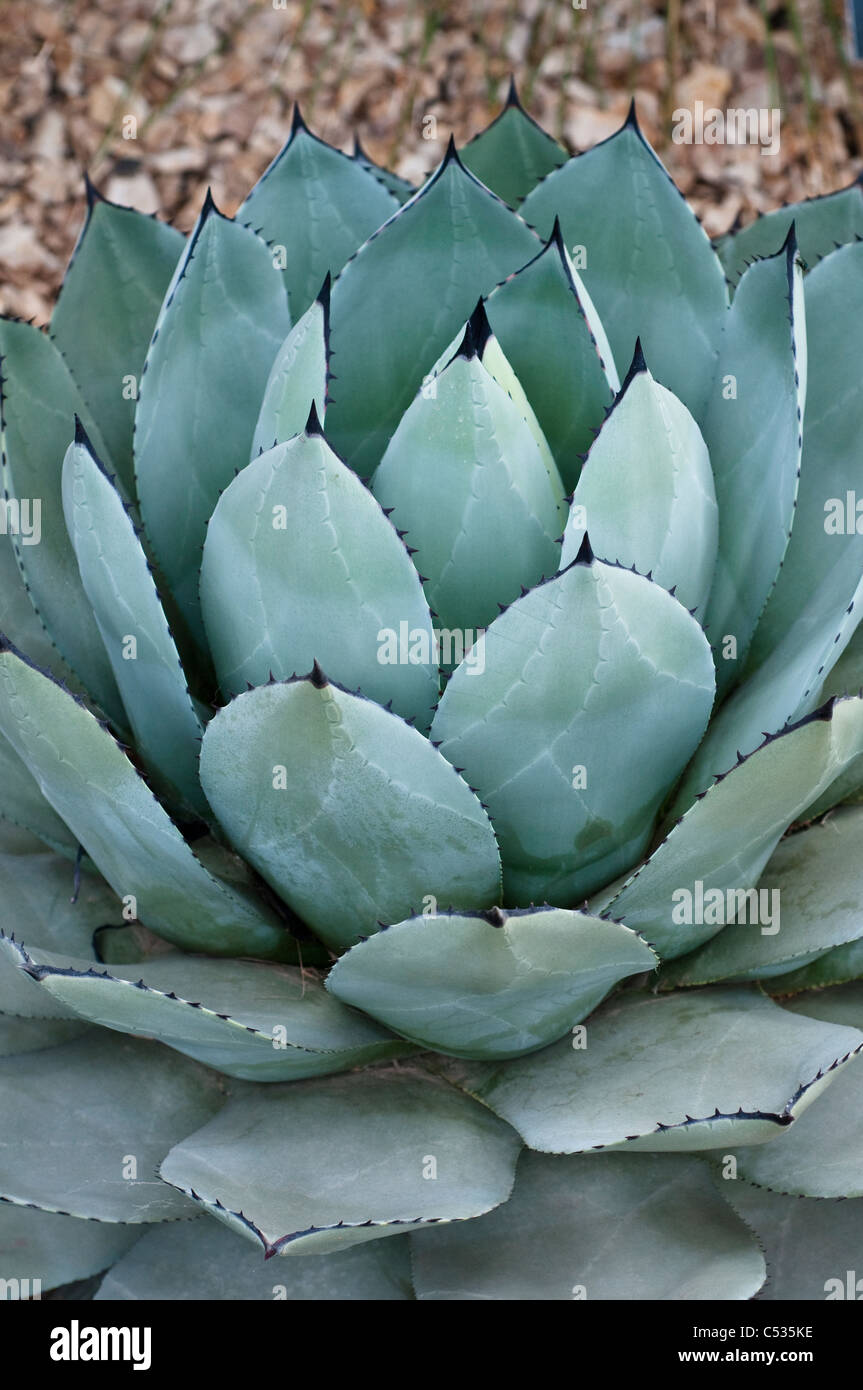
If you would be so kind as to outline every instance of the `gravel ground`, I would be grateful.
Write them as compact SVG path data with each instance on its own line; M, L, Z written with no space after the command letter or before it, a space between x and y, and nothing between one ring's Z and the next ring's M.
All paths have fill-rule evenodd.
M439 160L451 131L462 144L496 115L514 72L526 108L573 151L584 149L619 126L634 92L642 125L713 236L782 202L839 187L856 177L863 148L863 64L850 61L842 39L843 0L673 0L667 4L597 0L482 0L418 4L364 0L168 0L164 3L5 0L0 79L0 311L46 322L83 214L84 169L107 196L191 228L208 182L221 209L231 213L284 141L294 99L316 133L347 150L358 132L368 153L416 182ZM780 107L782 119L780 151L766 158L755 146L678 145L671 142L671 111L698 102L717 107Z

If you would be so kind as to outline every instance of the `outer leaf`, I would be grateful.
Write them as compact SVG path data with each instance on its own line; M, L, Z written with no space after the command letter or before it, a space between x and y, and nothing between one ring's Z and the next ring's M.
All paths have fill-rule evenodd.
M499 862L493 831L475 795L424 737L375 704L331 685L317 669L311 678L252 690L215 715L204 737L200 772L207 796L231 842L333 950L343 949L384 922L401 920L427 896L471 909L491 906L499 895Z
M220 684L226 695L236 695L247 687L309 670L317 659L335 679L384 704L391 699L397 712L428 727L439 686L431 617L419 578L401 539L366 488L334 453L322 435L314 409L304 434L267 452L248 465L223 494L209 523L201 574L202 610ZM386 634L397 638L404 627L401 651L390 652Z
M0 1014L0 1057L10 1057L51 1048L74 1040L88 1031L87 1025L79 1019L68 1020L64 1019L27 1018ZM6 940L0 936L0 948Z
M94 873L82 873L75 896L74 870L67 860L55 855L27 836L4 831L0 837L0 931L7 937L14 936L31 947L41 947L94 962L93 934L102 926L121 921L121 905L105 883ZM74 1012L57 1004L11 963L8 952L0 952L0 1012L32 1016L74 1017Z
M125 506L95 455L85 434L80 428L63 464L63 502L67 526L76 554L82 582L89 598L140 753L157 786L166 791L168 798L201 817L209 812L198 781L197 766L203 727L192 701L178 655L152 575Z
M824 955L826 951L863 938L863 920L859 904L859 868L863 846L863 807L839 810L827 820L780 841L759 883L755 925L750 922L752 903L742 910L743 922L725 926L708 944L662 976L664 984L700 984L723 979L760 979L780 977Z
M63 456L74 435L76 414L90 423L85 406L61 355L46 336L30 324L0 319L0 470L5 498L16 500L29 514L26 528L21 510L20 532L12 537L16 558L36 613L59 650L100 706L117 723L122 725L122 705L100 635L80 579L75 554L64 524L59 473Z
M232 1228L261 1243L267 1255L325 1253L381 1237L403 1234L406 1228L427 1222L464 1220L489 1210L509 1198L520 1144L511 1129L449 1086L407 1071L379 1070L282 1086L248 1088L229 1102L220 1116L174 1148L160 1166L163 1179L192 1196ZM427 1180L430 1159L435 1161L436 1181Z
M425 185L347 265L332 290L331 340L338 378L328 410L328 427L335 446L363 478L373 473L400 418L416 394L425 375L474 308L478 298L535 253L538 242L527 226L467 172L451 145L437 171Z
M500 606L515 599L524 585L533 585L557 567L557 543L564 522L563 487L553 461L547 463L519 407L484 365L483 356L490 330L481 305L470 321L459 351L434 379L431 391L423 388L406 411L372 480L374 494L416 551L416 566L425 578L425 592L443 628L471 632L496 618Z
M248 461L257 417L273 358L288 332L290 320L279 274L265 243L250 230L220 215L209 196L168 290L148 353L135 423L135 468L142 516L156 556L189 626L200 642L203 638L198 602L199 547L203 544L207 522L222 490Z
M704 731L713 698L713 670L706 641L697 623L673 597L641 576L594 561L586 547L577 563L515 603L493 623L478 645L479 659L473 671L464 662L449 682L431 731L448 759L461 768L487 804L500 841L507 904L548 901L565 907L599 887L637 860L646 848L660 802ZM626 807L621 808L620 785L627 786Z
M57 1287L98 1273L126 1254L141 1234L138 1228L80 1221L74 1217L0 1203L0 1281L18 1280L19 1297L28 1297L19 1281L30 1280L29 1293L35 1297ZM35 1284L39 1286L40 1294L34 1291Z
M822 988L863 978L863 942L859 939L829 951L811 963L767 983L767 987L774 994L783 996L793 994L802 990Z
M572 500L572 507L563 540L560 568L564 569L576 558L589 528L592 548L601 558L631 566L673 592L685 607L699 614L704 608L713 576L717 551L717 506L710 460L701 432L685 406L651 377L638 344L630 372L588 455Z
M447 1075L516 1128L530 1147L545 1152L575 1153L612 1146L644 1151L701 1151L735 1144L762 1145L793 1124L854 1054L863 1049L861 1029L793 1018L755 990L744 987L682 992L657 997L629 992L607 1003L587 1024L587 1046L578 1050L567 1037L544 1050L501 1066L482 1062L447 1062Z
M49 1005L56 1001L65 1011L118 1032L150 1037L231 1076L260 1081L294 1080L349 1069L410 1051L400 1041L327 995L320 981L297 968L267 966L244 961L224 962L169 953L140 964L103 970L81 962L71 968L47 952L18 949L19 976L38 987Z
M127 1254L107 1273L93 1301L272 1301L412 1301L408 1239L373 1242L331 1256L284 1265L275 1269L221 1223L204 1216L196 1220L153 1226L140 1237L137 1248Z
M863 751L863 700L851 699L830 703L741 762L691 806L652 855L620 889L605 896L603 909L641 933L666 959L681 955L715 935L722 923L685 921L685 903L675 894L684 889L695 895L698 889L747 890L755 886L785 830L823 789L830 786Z
M238 210L237 219L258 229L277 248L282 248L282 262L292 317L298 319L312 302L327 271L336 275L361 244L398 210L399 200L366 168L310 133L295 105L290 138Z
M549 1044L586 1016L622 977L654 969L656 957L638 937L619 925L577 912L547 908L506 914L495 908L487 914L422 916L395 925L356 945L338 961L326 980L328 991L421 1045L456 1056L487 1058L515 1056Z
M767 1257L768 1279L758 1298L767 1301L818 1301L828 1299L859 1298L857 1282L863 1238L863 1201L830 1201L782 1196L738 1181L726 1183L728 1197L743 1219L757 1235Z
M858 448L863 425L863 394L859 390L859 361L863 346L863 243L842 248L826 258L806 279L806 315L809 361L802 469L791 540L776 584L753 641L750 664L753 669L765 661L790 631L829 628L831 641L837 629L836 618L854 598L863 566L863 535L855 531L854 501L851 497L852 526L847 528L847 494L858 488ZM840 513L846 533L832 533Z
M0 811L4 831L10 823L25 828L58 853L71 857L77 855L78 843L74 836L43 795L37 782L7 739L0 734Z
M20 649L26 652L30 659L44 669L49 669L54 676L68 684L75 684L74 673L60 655L36 612L17 564L12 538L9 534L0 534L0 630Z
M185 241L180 232L152 218L104 199L87 180L87 214L52 317L50 334L65 357L86 401L94 415L127 495L134 495L132 439L135 402L140 375L161 304Z
M53 807L58 811L118 895L133 898L141 920L177 945L221 954L280 955L291 946L287 931L256 902L213 876L201 865L115 740L85 707L9 649L0 651L0 729L24 761Z
M742 757L758 748L764 741L815 709L823 679L852 636L863 611L863 579L859 580L849 604L839 607L829 584L814 593L794 626L770 656L721 707L678 788L673 809L680 813L718 776L728 771Z
M801 255L809 268L833 250L838 243L851 243L863 234L863 188L859 177L848 188L788 205L762 215L746 227L719 239L716 248L731 284L735 285L743 274L746 266L753 258L771 256L778 252L791 226L795 224Z
M419 1299L470 1300L682 1300L745 1299L757 1291L765 1277L764 1260L753 1238L716 1191L705 1162L684 1156L606 1155L600 1161L586 1157L551 1157L524 1151L520 1158L514 1195L504 1207L465 1226L444 1226L411 1236L416 1289Z
M586 282L618 360L629 360L639 335L657 380L675 393L698 419L714 373L716 341L727 304L727 292L721 267L707 237L638 127L633 105L625 125L616 134L548 176L527 198L521 208L524 219L544 236L550 233L555 217L559 215L566 245L586 248Z
M581 454L586 453L620 383L608 340L593 304L564 244L559 222L556 218L548 243L529 263L497 287L489 297L487 308L493 329L527 394L548 441L566 487L572 489L578 480ZM543 323L543 332L536 332L536 323Z
M100 1221L134 1223L171 1219L189 1214L190 1204L156 1177L156 1166L174 1143L210 1120L225 1100L214 1074L156 1044L94 1032L65 1046L0 1060L0 1120L4 1141L0 1149L0 1194L4 1200ZM46 1118L50 1114L53 1141L46 1144Z
M859 1060L843 1070L821 1102L805 1116L803 1123L784 1136L778 1144L763 1152L745 1151L736 1155L738 1177L775 1191L813 1197L862 1197L863 1193L863 1068ZM848 1028L859 1028L863 1022L863 986L852 984L837 989L797 998L787 1006L798 1016Z
M325 419L329 349L329 309L330 283L328 275L318 297L291 329L277 354L270 371L252 443L251 456L253 461L260 453L303 432L313 403L320 421Z
M512 208L516 207L545 176L567 161L567 152L522 108L513 80L503 109L491 123L465 146L462 156L465 167Z
M793 226L779 254L751 266L745 273L726 318L717 369L704 420L704 433L715 478L720 517L719 556L705 624L716 654L718 688L723 693L741 671L755 628L779 573L791 529L800 470L803 412L806 398L807 348L802 268ZM728 634L736 639L736 656L726 660L722 653Z

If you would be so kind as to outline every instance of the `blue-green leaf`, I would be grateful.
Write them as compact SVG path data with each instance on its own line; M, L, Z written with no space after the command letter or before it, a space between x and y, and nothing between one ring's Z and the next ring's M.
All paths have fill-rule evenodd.
M408 203L351 259L332 288L331 341L337 379L333 382L327 422L334 445L363 478L375 470L397 425L434 363L475 307L478 298L536 253L537 240L528 227L464 168L452 144L437 171Z
M312 302L327 271L336 275L361 244L398 210L399 200L364 166L310 133L296 105L290 138L238 210L237 219L261 231L280 259L293 319L298 320Z
M135 423L135 466L142 517L156 557L194 637L204 642L198 599L198 574L207 521L222 490L248 461L258 413L273 359L291 326L284 289L268 247L252 231L219 214L209 196L169 288L147 356Z
M646 849L660 804L702 735L712 706L714 678L709 649L700 627L678 601L643 576L595 561L587 545L570 568L515 602L490 628L449 682L431 729L447 758L461 768L487 805L500 842L507 904L545 902L569 906L631 866Z
M522 108L513 79L511 81L507 101L499 115L464 147L462 154L463 163L476 177L514 209L542 179L568 160L567 152Z
M156 219L106 200L87 180L88 211L51 320L50 333L66 360L83 396L95 418L128 497L134 495L132 440L135 407L142 368L162 301L185 242L180 232Z
M322 423L325 418L329 349L329 308L330 284L328 275L319 296L291 329L274 360L265 389L252 443L251 458L255 459L260 453L303 432L313 404Z
M500 872L494 833L476 796L424 736L372 702L341 690L316 668L310 678L255 688L218 713L207 728L202 749L201 776L206 794L232 844L334 950L344 949L385 922L401 921L426 900L470 909L491 907L499 898Z
M566 246L583 248L585 280L618 361L630 360L638 336L657 380L673 392L699 419L714 372L717 339L728 300L723 270L709 240L638 127L633 108L624 126L613 136L549 175L523 202L520 213L545 237L551 232L555 218L559 215Z
M396 711L428 728L439 687L431 617L419 578L401 539L367 489L326 444L313 408L306 432L252 461L224 492L209 523L201 574L201 600L207 633L222 691L230 697L273 676L280 679L308 671L317 660L332 678L383 704L391 700Z
M189 814L206 817L208 809L199 784L197 769L203 727L192 702L179 658L151 573L131 520L113 484L94 455L85 434L81 430L67 452L63 468L63 499L67 526L76 554L82 582L89 598L140 754L156 785Z
M559 539L565 519L562 484L553 460L546 461L523 412L483 363L490 331L481 303L469 322L461 346L450 362L420 391L402 419L373 478L373 492L416 553L415 564L423 576L427 598L444 629L473 630L491 623L501 607L557 568Z

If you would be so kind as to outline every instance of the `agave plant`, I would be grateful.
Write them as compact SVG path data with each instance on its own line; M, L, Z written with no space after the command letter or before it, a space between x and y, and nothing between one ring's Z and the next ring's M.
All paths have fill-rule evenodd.
M675 1299L844 1296L863 1234L863 917L859 905L863 810L862 502L856 500L863 429L863 203L860 186L775 213L713 247L641 133L634 113L605 144L572 159L523 112L513 92L502 115L459 154L454 144L420 190L317 139L296 115L289 141L232 220L207 199L191 237L88 191L87 218L48 331L13 320L0 323L3 479L0 882L0 1273L13 1295L70 1285L101 1299Z

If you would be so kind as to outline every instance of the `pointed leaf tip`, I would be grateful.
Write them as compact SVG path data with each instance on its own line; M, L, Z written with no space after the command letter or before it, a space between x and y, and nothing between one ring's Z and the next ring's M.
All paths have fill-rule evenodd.
M293 110L290 135L293 136L302 131L308 133L309 129L302 115L299 103L295 101Z
M469 360L475 357L481 360L489 339L494 335L488 319L483 299L480 297L475 308L467 322L463 339L456 355L464 357Z
M581 544L574 560L573 564L589 565L593 563L595 556L589 538L588 533L586 529Z
M74 443L78 445L82 445L88 449L90 453L94 453L92 447L89 437L81 420L77 413L74 416L75 427L74 436Z
M631 128L640 134L640 126L638 121L635 97L633 95L623 129Z
M312 669L307 678L316 689L325 689L329 683L325 674L317 660L315 659Z
M510 81L505 106L507 108L516 108L523 111L522 104L519 97L515 80L514 75L510 75Z
M453 162L461 166L461 162L456 145L454 136L451 132L449 139L443 161L443 168Z
M318 436L323 437L324 431L318 416L316 403L313 399L304 431L307 436Z
M222 216L214 200L211 187L208 184L200 216L202 225L207 220L210 215L214 214Z
M87 170L84 171L85 190L88 209L92 209L97 202L102 202L106 201L103 195L92 181Z

